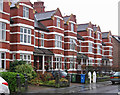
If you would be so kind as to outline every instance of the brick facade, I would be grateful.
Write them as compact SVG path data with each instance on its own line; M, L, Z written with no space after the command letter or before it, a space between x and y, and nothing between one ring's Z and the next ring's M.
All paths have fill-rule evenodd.
M15 60L15 59L19 60L23 60L32 63L32 66L35 66L37 71L45 71L45 65L49 65L49 70L56 70L61 69L66 70L70 73L75 73L80 72L82 71L81 67L83 66L81 65L89 65L94 66L98 65L98 66L102 64L103 50L105 51L104 54L109 59L111 64L113 58L109 51L110 47L112 47L112 40L110 43L109 39L111 37L111 33L108 34L109 36L108 38L104 38L102 37L102 33L99 26L94 25L90 22L86 24L77 24L76 20L76 16L72 14L68 16L63 17L59 8L55 10L49 11L45 11L45 9L44 2L40 1L36 2L32 5L30 1L25 2L17 2L14 4L8 5L11 3L9 2L4 2L3 12L0 12L0 22L5 22L6 24L6 39L5 41L1 41L1 46L0 51L5 52L6 56L6 58L5 62L6 66L5 69L9 69L9 64L10 60L11 62ZM107 45L103 46L102 42L103 42ZM7 6L7 11L6 9Z

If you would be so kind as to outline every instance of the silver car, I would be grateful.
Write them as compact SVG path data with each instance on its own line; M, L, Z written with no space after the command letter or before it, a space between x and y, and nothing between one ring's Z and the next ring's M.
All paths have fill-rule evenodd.
M8 84L1 76L0 79L0 95L9 95L10 93L9 89Z

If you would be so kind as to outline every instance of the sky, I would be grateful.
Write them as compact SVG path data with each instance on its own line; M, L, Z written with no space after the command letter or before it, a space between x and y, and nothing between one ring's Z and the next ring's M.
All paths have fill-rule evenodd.
M118 35L118 3L120 0L41 0L44 1L44 4L46 8L45 10L47 11L54 10L58 8L59 8L63 16L67 15L71 15L72 14L76 15L77 19L77 23L80 24L82 24L87 23L91 21L92 24L95 24L100 26L102 32L106 32L111 31L113 35ZM38 0L29 0L33 3Z

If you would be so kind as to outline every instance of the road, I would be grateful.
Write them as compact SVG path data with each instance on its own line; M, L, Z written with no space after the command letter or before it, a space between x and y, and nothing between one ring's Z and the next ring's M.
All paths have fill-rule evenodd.
M69 93L69 95L74 95L74 93L78 93L78 95L90 95L88 94L93 95L117 95L118 91L118 87L119 89L120 87L117 86L120 86L120 84L118 84L112 85L110 81L105 81L107 82L99 82L95 84L96 83L88 84L83 84L75 83L71 83L71 86L70 87L60 88L42 88L44 87L37 88L33 90L34 89L31 89L27 92L25 93L29 93L31 95L31 94L42 93L50 93L48 94L52 93L50 94L54 93L59 94L59 93L63 95L65 94L66 95ZM96 94L97 93L99 94Z
M118 84L114 85L109 85L101 87L95 88L85 91L80 91L80 93L118 93ZM79 92L78 91L78 93L79 93Z

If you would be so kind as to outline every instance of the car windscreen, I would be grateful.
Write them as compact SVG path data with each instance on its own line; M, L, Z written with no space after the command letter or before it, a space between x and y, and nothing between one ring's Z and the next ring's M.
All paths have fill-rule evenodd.
M120 77L120 72L117 72L113 75L117 76L115 75L119 75Z

